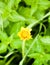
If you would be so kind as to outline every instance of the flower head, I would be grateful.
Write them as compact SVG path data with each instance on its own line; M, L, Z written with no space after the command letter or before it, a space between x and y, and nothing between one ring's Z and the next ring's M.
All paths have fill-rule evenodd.
M31 34L31 29L26 28L22 27L20 31L19 33L18 31L18 36L19 36L21 40L27 40L31 38L32 37Z

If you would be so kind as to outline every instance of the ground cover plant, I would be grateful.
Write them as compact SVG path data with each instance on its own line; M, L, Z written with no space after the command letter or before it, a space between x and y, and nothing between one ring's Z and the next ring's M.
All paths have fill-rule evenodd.
M0 65L50 65L50 0L0 0Z

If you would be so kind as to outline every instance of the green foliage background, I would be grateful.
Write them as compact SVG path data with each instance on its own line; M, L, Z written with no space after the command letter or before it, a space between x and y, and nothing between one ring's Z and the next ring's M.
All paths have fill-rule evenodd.
M25 44L26 45L25 48L25 54L27 53L30 47L31 47L31 48L29 52L26 56L25 60L23 61L23 65L30 65L28 64L33 65L50 65L50 0L0 0L0 65L20 65L20 61L22 60L22 40L20 40L20 39L17 35L21 28L21 27L25 27L29 26L28 27L32 28L31 35L32 33L32 39L26 41Z

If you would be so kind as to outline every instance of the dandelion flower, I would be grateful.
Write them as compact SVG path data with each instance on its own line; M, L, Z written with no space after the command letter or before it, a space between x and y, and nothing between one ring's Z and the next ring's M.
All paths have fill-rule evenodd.
M28 40L32 38L31 33L31 29L26 28L22 27L20 31L19 33L18 31L18 36L19 36L21 40Z

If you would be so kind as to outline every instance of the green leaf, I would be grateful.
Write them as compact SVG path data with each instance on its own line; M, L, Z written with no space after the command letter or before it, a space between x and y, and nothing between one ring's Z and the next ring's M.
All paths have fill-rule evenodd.
M1 14L0 16L0 27L2 30L3 26L3 20Z
M42 64L39 60L35 60L33 64L31 65L42 65Z
M1 31L0 32L0 39L2 42L6 41L8 37L6 33Z
M15 35L16 37L19 31L20 31L21 27L24 27L25 26L25 22L23 21L18 22L20 23L15 23L11 29L10 34L15 33L16 33Z
M0 1L0 14L2 14L6 5L4 5L6 4Z
M38 7L38 0L33 0L32 4L31 5L31 15L32 15L37 11Z
M25 21L25 18L18 14L16 11L12 10L12 11L9 15L8 20L9 18L9 21L13 22L24 21Z
M45 52L50 52L50 36L45 36L40 39L43 45Z
M40 53L31 53L33 54L29 54L28 57L32 58L37 59L43 55Z
M39 20L40 19L45 15L45 12L39 9L37 9L37 10L34 14L35 18Z
M29 39L31 40L28 40L24 43L26 43L25 46L25 52L27 52L30 46L33 41L33 39ZM29 53L33 53L34 52L32 48Z
M20 7L19 10L20 15L24 16L26 18L30 18L31 16L31 9L27 7Z
M2 16L3 20L4 20L8 19L8 17L10 13L11 9L10 9L6 6L2 14Z
M50 60L50 54L43 54L41 55L40 53L40 55L35 61L33 64L33 65L37 65L40 64L40 65L44 64L45 65L46 64L47 65L48 60ZM39 59L40 59L40 60L39 61Z
M34 1L30 0L23 0L27 3L29 3L31 6L31 8L25 7L20 7L19 12L20 14L27 18L31 17L36 11L38 7L37 1L38 2L37 0L32 0ZM27 1L28 1L28 2L27 2Z
M9 21L8 20L4 20L3 25L4 29L5 28L9 25Z
M11 9L14 5L15 0L9 0L8 4L8 8L10 8Z
M35 1L33 0L24 0L27 5L33 5L31 4Z
M3 53L5 53L7 50L7 45L3 43L0 43L0 54Z
M49 8L50 6L50 1L46 0L39 0L39 4L38 2L39 6L40 11L41 10L45 10Z
M13 40L10 45L12 48L16 49L20 49L22 44L22 41L21 40L17 38L18 39L13 39Z
M0 60L0 65L5 65L5 61L4 60Z
M34 23L38 21L35 17L31 17L33 18L29 18L26 20L26 24L29 24Z
M15 0L15 2L16 10L18 8L18 4L22 1L20 0Z
M45 36L40 39L43 43L43 44L48 45L50 45L50 36Z
M44 51L43 47L40 40L39 41L39 37L37 38L36 38L35 42L32 41L34 40L28 41L26 43L26 52L28 50L32 43L34 43L34 45L32 47L29 53L30 54L35 53L33 52L39 53L43 53Z

